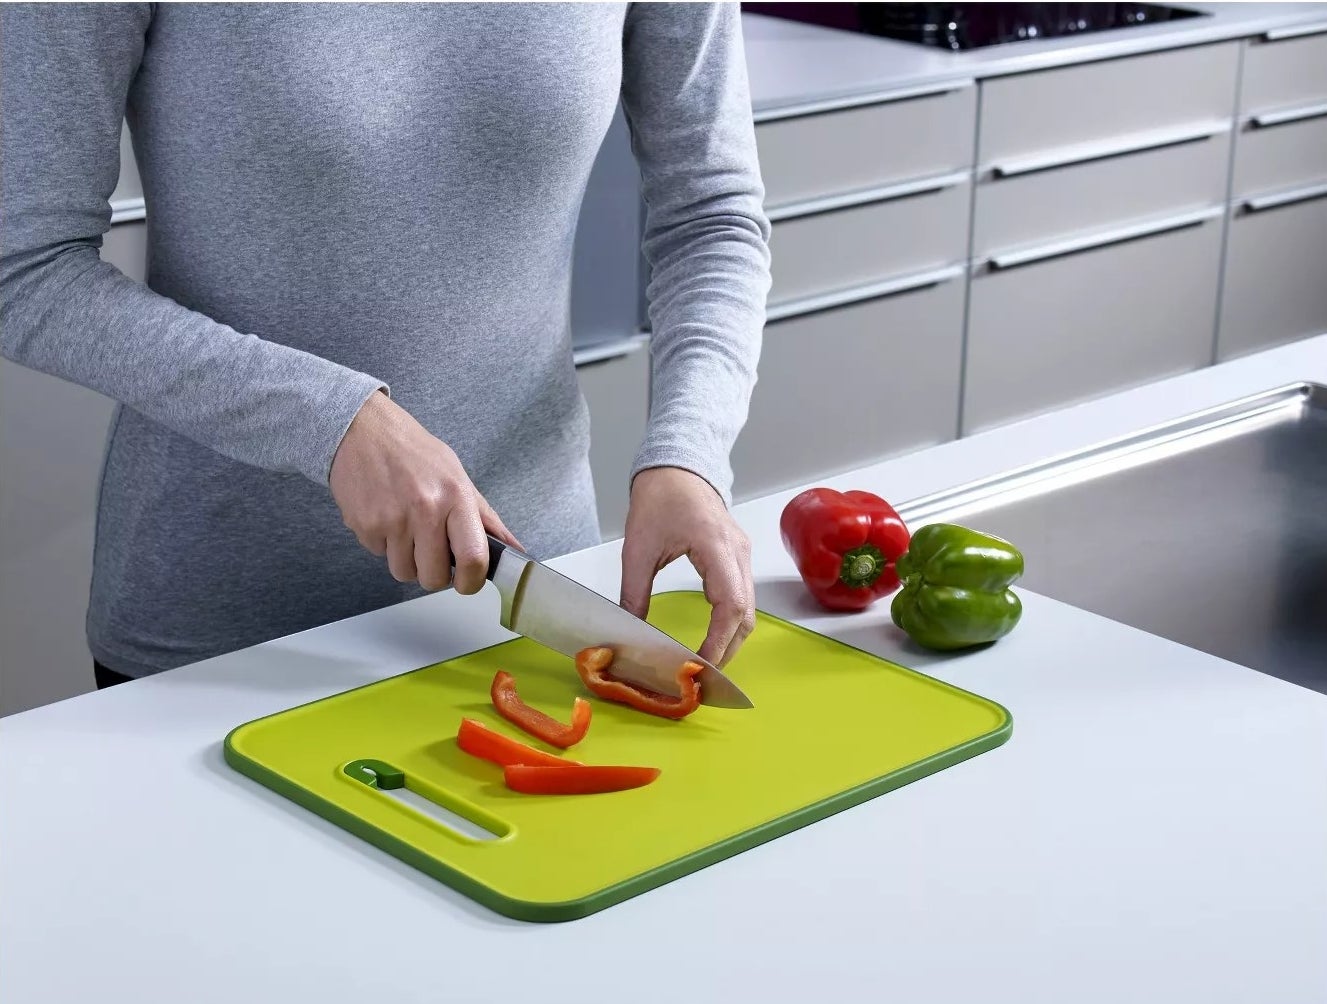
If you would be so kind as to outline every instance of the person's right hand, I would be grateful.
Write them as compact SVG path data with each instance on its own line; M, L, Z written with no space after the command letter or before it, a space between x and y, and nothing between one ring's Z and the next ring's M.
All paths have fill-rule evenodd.
M345 523L364 547L378 556L386 555L391 575L401 582L418 581L425 589L438 590L453 582L458 593L473 594L485 583L489 551L485 531L520 549L520 545L472 483L453 450L431 434L383 392L374 393L353 420L338 449L330 471L330 488ZM449 566L454 555L455 575Z

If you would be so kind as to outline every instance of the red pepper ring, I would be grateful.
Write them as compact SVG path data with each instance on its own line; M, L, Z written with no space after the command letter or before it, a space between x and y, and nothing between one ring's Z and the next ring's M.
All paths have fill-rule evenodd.
M808 489L791 500L782 511L780 522L782 540L808 590L823 608L838 611L860 611L869 607L880 598L896 590L900 582L894 563L908 548L911 536L899 514L884 499L864 491L839 492L824 487Z
M681 697L657 693L614 677L609 671L614 654L610 647L593 647L579 651L576 657L576 668L587 688L596 695L606 700L622 703L641 711L670 719L681 719L691 714L700 706L701 686L696 678L705 668L695 661L685 662L679 669L677 678L682 691Z
M524 731L550 745L563 749L569 748L583 740L591 724L592 708L589 702L579 697L574 699L572 721L570 726L524 703L517 691L514 679L507 671L498 670L493 680L490 694L493 705L502 717Z

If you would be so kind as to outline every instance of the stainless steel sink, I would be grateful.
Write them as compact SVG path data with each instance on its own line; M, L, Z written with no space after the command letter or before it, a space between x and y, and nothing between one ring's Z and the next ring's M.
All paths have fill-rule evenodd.
M1027 570L1021 584L1031 590L1322 693L1327 693L1327 387L1305 383L1268 391L1087 450L917 500L899 508L910 527L940 520L962 523L1010 539L1025 552Z

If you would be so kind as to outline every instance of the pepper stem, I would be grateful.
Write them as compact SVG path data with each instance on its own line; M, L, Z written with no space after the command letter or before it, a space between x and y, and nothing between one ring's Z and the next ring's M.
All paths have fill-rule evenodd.
M839 579L846 585L852 588L860 588L872 585L885 570L886 561L880 549L871 544L865 544L847 552L843 555Z

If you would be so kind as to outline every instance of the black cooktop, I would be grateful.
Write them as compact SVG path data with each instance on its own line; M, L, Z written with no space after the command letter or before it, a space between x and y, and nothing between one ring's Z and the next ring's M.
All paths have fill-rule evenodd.
M741 3L744 11L919 44L956 52L1020 41L1071 36L1204 16L1205 12L1174 6L1139 3Z

